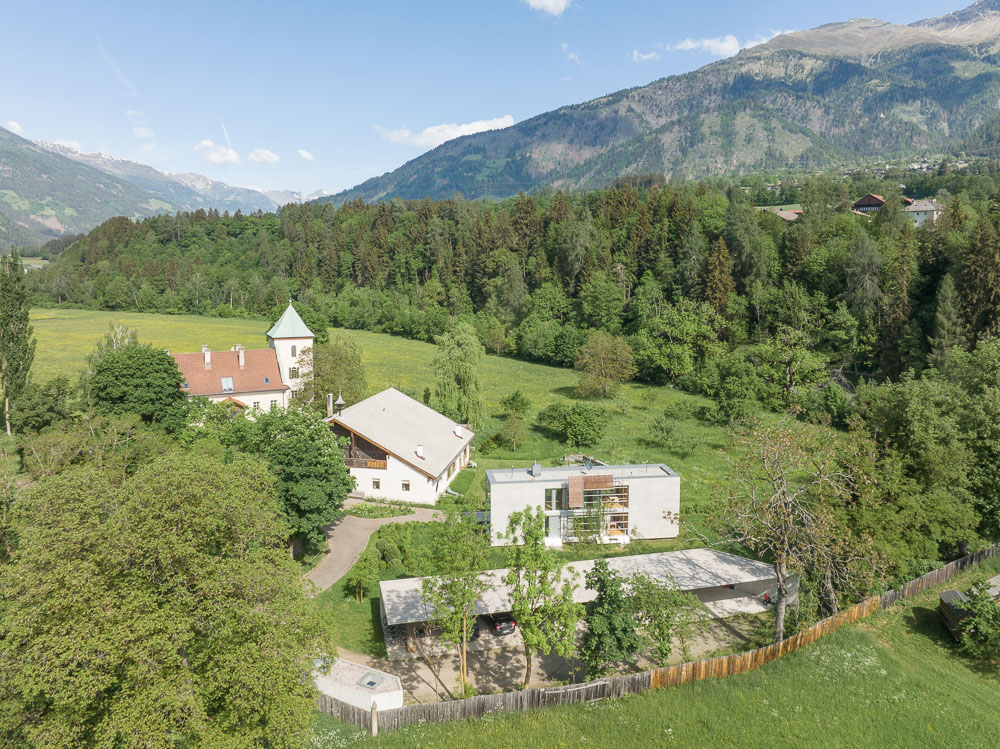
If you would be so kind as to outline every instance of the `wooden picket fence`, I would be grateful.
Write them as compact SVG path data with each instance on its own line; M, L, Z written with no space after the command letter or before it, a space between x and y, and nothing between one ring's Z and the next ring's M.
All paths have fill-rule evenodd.
M465 699L421 704L381 711L377 715L324 695L318 700L319 709L367 731L376 733L418 723L439 722L485 716L492 713L518 711L554 705L588 703L713 678L723 678L753 670L810 644L848 624L862 619L903 599L909 598L948 580L968 568L997 555L997 546L973 553L907 583L900 588L869 599L818 622L807 630L768 646L741 653L691 662L572 685L532 689L498 694L481 695Z

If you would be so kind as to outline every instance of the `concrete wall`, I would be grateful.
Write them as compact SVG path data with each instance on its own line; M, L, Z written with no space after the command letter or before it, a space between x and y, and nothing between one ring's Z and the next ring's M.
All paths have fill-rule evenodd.
M370 711L373 702L376 703L379 711L403 707L403 692L402 687L385 691L375 692L364 688L345 685L327 676L316 674L314 678L319 692L359 708Z
M680 480L678 476L662 474L655 476L636 476L620 478L621 482L629 486L629 535L637 534L642 538L651 539L674 538L679 534L679 498ZM489 487L492 545L497 546L504 544L497 536L506 531L509 516L513 513L531 507L544 507L546 489L566 488L567 478L554 476L550 479L543 477L529 481L506 483L496 483ZM563 520L573 513L552 511L546 515L563 515Z

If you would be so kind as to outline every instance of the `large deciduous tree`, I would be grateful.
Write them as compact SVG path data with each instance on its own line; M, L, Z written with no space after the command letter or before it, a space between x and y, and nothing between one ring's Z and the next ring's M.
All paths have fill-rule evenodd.
M509 590L513 616L518 625L523 642L526 664L523 688L527 688L531 678L534 653L550 654L555 653L568 658L575 650L575 634L582 607L573 601L573 592L577 585L557 555L545 545L545 513L539 506L534 513L530 508L510 514L504 539L507 545L508 570L503 581Z
M287 532L266 466L244 455L229 463L189 452L176 452L149 463L119 488L92 466L78 467L36 484L27 493L17 520L18 544L11 563L0 568L0 737L7 745L28 747L155 746L300 747L315 714L315 690L308 677L316 657L332 650L328 630L304 591L299 570L282 549Z
M621 384L630 380L635 376L636 372L632 351L627 342L622 338L614 336L602 330L594 331L577 352L575 366L580 373L580 382L578 390L582 395L591 395L599 393L605 398L609 397Z
M473 429L479 429L485 421L485 408L479 371L485 352L471 324L459 323L452 332L443 334L437 338L437 351L432 363L437 378L433 393L432 405L453 420L467 424Z
M586 588L596 591L596 598L586 606L586 629L581 644L580 655L592 677L598 677L608 672L617 664L632 660L642 647L643 641L636 627L632 604L625 587L625 581L617 571L610 569L606 560L598 559L591 570L586 575Z
M181 386L184 380L174 359L165 351L134 343L130 343L122 348L108 352L96 363L88 384L91 399L98 411L113 414L135 413L146 423L164 422L177 418L185 401Z
M223 437L227 442L243 450L266 458L276 479L275 490L283 508L285 520L291 531L292 543L303 540L315 545L321 544L325 537L324 529L337 519L348 494L354 487L354 480L346 468L343 450L337 438L318 413L309 409L295 407L288 409L274 409L266 413L257 414L253 420L243 417L236 419L230 423Z
M360 401L367 395L368 387L365 369L362 362L360 345L342 334L335 334L327 343L314 345L309 353L303 352L299 359L300 372L304 383L301 393L297 397L302 401L308 403L318 410L325 412L327 394L341 394L347 405L351 405Z
M4 421L7 435L12 436L11 413L16 401L26 387L35 350L35 343L29 317L30 298L25 285L22 263L16 250L12 250L10 254L0 257L0 388L3 392Z

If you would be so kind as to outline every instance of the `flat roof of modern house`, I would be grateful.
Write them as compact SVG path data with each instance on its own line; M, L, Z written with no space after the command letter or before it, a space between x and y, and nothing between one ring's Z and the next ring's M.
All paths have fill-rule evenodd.
M363 692L380 693L402 690L401 680L396 675L338 657L328 671L317 670L314 677L318 686L322 691L327 682L355 689Z
M519 468L495 469L486 471L487 482L492 484L566 480L573 476L604 475L611 474L616 478L623 479L662 478L666 476L677 477L677 473L663 463L648 463L644 464L614 465L574 465L554 467L539 467L538 476L532 475L532 468Z
M640 572L660 582L672 578L682 590L691 591L774 579L774 569L768 564L712 549L702 548L642 555L614 557L607 559L609 567L626 577ZM429 621L433 618L433 610L423 600L422 591L423 577L381 581L381 605L388 625L396 625ZM509 591L503 580L507 570L499 569L484 572L488 586L487 591L476 604L475 614L497 614L511 611ZM586 603L596 598L596 592L584 587L584 575L594 567L594 560L566 563L566 569L576 573L578 586L574 591L573 600L579 603Z

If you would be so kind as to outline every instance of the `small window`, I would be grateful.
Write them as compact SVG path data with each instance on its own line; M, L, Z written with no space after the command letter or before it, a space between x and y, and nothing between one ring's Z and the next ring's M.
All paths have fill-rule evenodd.
M255 408L259 408L260 406L260 401L254 401L253 403L253 407Z
M182 387L185 389L189 388L189 384L188 382L184 382Z
M296 357L297 353L297 349L295 345L291 345L291 355L293 358Z
M221 377L222 392L234 392L234 386L232 377Z
M299 369L296 367L289 367L289 379L297 379L299 376Z
M264 383L266 384L270 384L270 378L268 377L264 377Z
M376 478L372 480L372 489L375 490L380 490L380 479Z
M402 491L409 492L410 490L410 481L406 480L405 480L403 481L402 482Z
M272 410L276 408L278 404L278 400L271 400L270 403L270 409L272 409Z

